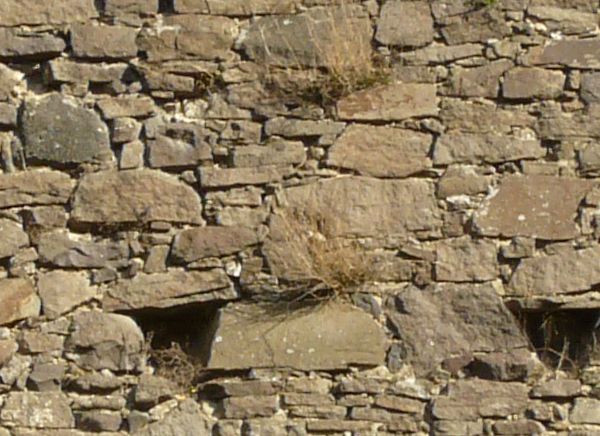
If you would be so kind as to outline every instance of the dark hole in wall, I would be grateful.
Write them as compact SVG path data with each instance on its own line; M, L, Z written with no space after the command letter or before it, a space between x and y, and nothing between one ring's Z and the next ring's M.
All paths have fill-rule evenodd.
M572 372L576 372L587 365L592 361L600 359L600 309L575 309L563 310L549 309L551 310L523 311L516 315L541 361L552 368Z
M174 4L174 0L159 0L159 13L174 13L174 8L175 10Z

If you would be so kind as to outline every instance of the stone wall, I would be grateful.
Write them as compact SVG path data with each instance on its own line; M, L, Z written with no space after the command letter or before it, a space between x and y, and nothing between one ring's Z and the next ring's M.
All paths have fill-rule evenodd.
M370 0L353 3L323 0L0 0L0 429L0 436L160 435L265 436L427 434L437 435L600 434L600 359L596 337L600 308L600 191L596 182L600 172L600 41L598 0L498 0L486 6L475 0Z

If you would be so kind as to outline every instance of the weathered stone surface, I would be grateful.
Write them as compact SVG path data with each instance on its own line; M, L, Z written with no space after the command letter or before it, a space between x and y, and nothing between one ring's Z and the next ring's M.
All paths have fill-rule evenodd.
M362 7L353 5L346 5L327 9L317 8L301 14L278 17L274 16L260 18L249 27L248 32L242 42L242 46L249 58L258 62L289 67L308 66L328 66L339 61L339 50L370 54L371 50L370 42L372 37L372 31L369 19Z
M250 396L234 397L223 399L223 404L224 414L226 418L237 418L239 419L257 417L269 417L274 415L277 411L279 407L279 399L277 395L267 396L254 395Z
M0 219L0 259L12 256L18 252L19 248L29 245L29 240L28 235L23 231L22 226L15 222L7 219Z
M70 358L83 368L99 370L106 369L117 371L131 371L141 369L145 363L144 348L144 337L142 331L131 318L121 315L104 313L97 311L77 313L73 318L70 334L65 343L65 350L70 352Z
M534 140L524 140L498 135L454 134L441 134L436 142L433 155L433 162L437 165L446 165L456 163L499 163L524 159L533 159L540 158L546 155L546 149L541 146L540 141Z
M6 398L4 406L0 412L0 422L5 425L49 429L66 429L74 427L74 419L70 407L70 403L68 397L63 392L12 392Z
M19 57L46 58L59 55L66 47L64 40L58 37L49 34L28 32L11 29L0 28L0 57L4 57L8 58Z
M16 341L12 339L0 339L0 368L10 361L13 356L17 351L19 347Z
M548 33L553 32L560 32L567 35L572 34L593 33L598 27L598 21L595 13L591 13L575 10L570 7L566 8L547 6L531 6L527 9L527 13L532 19L543 23Z
M460 195L475 195L486 192L492 181L490 176L483 175L478 171L477 167L458 165L451 165L444 173L438 182L437 191L438 197L443 198Z
M388 313L394 333L400 338L404 361L412 364L415 371L420 374L425 374L436 369L443 361L452 357L460 356L467 359L475 351L486 352L510 350L527 347L527 341L513 317L497 294L492 285L461 285L439 284L424 291L410 286L395 296L395 307Z
M73 22L85 20L97 16L97 11L92 0L72 0L64 1L40 2L36 0L3 0L0 4L0 26L15 26L23 24L31 25L52 24L67 24Z
M105 0L104 5L104 11L106 15L117 16L125 14L134 14L151 15L158 12L158 0Z
M72 310L74 308L95 297L96 293L94 289L90 287L89 281L87 273L78 271L68 271L57 270L38 274L38 286L39 294L41 299L43 314L49 318L53 319Z
M431 167L431 161L428 156L432 143L432 136L409 130L374 126L365 126L354 124L348 127L329 150L327 164L331 166L354 170L363 175L378 177L404 177L416 174Z
M532 53L531 60L534 65L561 65L573 68L589 69L600 70L600 57L599 53L600 39L585 39L581 40L566 40L554 42L540 50Z
M472 239L468 236L460 238L443 240L443 243L437 244L437 259L435 263L435 276L437 281L464 282L473 282L494 280L498 274L497 250L494 241L479 239Z
M559 97L562 94L565 82L565 77L563 73L559 71L552 71L539 68L528 68L518 67L508 71L505 76L502 88L502 93L505 98L514 99L530 99L534 98L543 99L550 99Z
M526 381L534 372L539 366L536 369L536 364L539 364L537 357L534 353L524 348L520 348L506 352L495 352L476 355L466 368L469 375L483 379L505 381Z
M181 182L174 177L155 170L130 170L118 172L114 171L100 172L86 175L82 178L74 195L72 217L75 221L83 223L95 223L142 222L161 221L202 224L202 208L198 194L190 187Z
M97 114L80 106L77 101L59 94L52 94L47 97L30 99L26 103L22 118L22 122L25 154L28 159L61 164L112 160L112 154L109 143L108 129Z
M579 234L575 221L579 204L594 184L592 181L539 175L529 175L527 176L507 176L501 182L498 192L489 197L474 216L474 226L480 234L488 236L528 236L540 239L553 240L571 239Z
M5 279L0 280L0 325L9 324L26 318L38 316L40 312L40 301L31 282L27 279L15 278Z
M600 282L600 246L586 249L568 251L553 255L540 257L528 258L522 260L513 274L508 285L508 289L512 294L525 296L536 295L547 295L579 292L588 290Z
M233 288L232 284L224 271L220 269L203 271L188 271L174 270L166 273L148 274L139 274L130 280L123 280L108 289L104 297L103 305L106 310L115 311L120 311L150 308L165 308L200 302L219 300L237 299L237 293Z
M434 400L432 412L436 418L450 420L475 420L482 417L506 417L510 415L523 413L527 407L528 391L527 384L487 381L474 379L472 380L461 380L449 385L447 396L441 396Z
M151 115L155 112L154 101L149 97L141 96L143 97L128 96L124 97L101 99L97 104L104 118L109 119L124 117L130 117L134 118L141 117L146 117Z
M160 420L131 433L136 436L196 436L200 434L211 434L212 424L198 403L192 399L188 398L182 402L174 409Z
M536 386L532 389L531 396L539 398L569 398L581 395L582 386L580 381L575 379L556 379L547 381Z
M500 8L479 8L476 10L467 2L460 1L458 2L438 2L438 4L432 4L432 10L437 22L443 26L441 32L446 42L450 45L461 44L471 42L485 42L490 39L499 39L511 33L511 30L506 21ZM448 5L460 8L454 11Z
M271 136L276 135L288 138L319 136L336 136L343 131L346 124L341 122L337 122L329 120L321 120L317 121L278 117L276 117L267 121L264 128L267 135Z
M258 146L251 145L242 147L236 147L233 152L232 157L232 162L235 167L255 167L273 165L280 165L284 166L291 165L299 165L306 161L306 152L303 143L299 141L270 140L267 144Z
M600 400L588 398L576 398L570 414L570 419L572 423L579 424L600 424L600 414L598 414L598 410L600 410Z
M70 31L71 43L74 56L81 58L116 59L123 59L135 57L137 53L137 49L136 40L137 32L134 28L122 26L101 26L89 24L78 25L72 26Z
M352 94L339 101L337 105L338 118L346 120L369 121L376 120L397 121L412 117L427 116L435 116L438 112L436 97L436 89L434 85L426 84L392 84L369 89Z
M45 65L44 76L47 81L52 82L83 83L87 82L98 83L108 83L123 80L129 65L122 63L84 63L78 62L65 58L58 58L50 61Z
M423 1L407 2L399 0L387 1L382 7L375 37L383 45L420 47L433 41L434 33L433 21L430 8L428 3Z
M123 419L120 412L104 410L92 410L88 411L81 411L76 414L78 428L93 432L116 432L120 429Z
M452 69L451 76L448 86L444 91L446 95L462 97L478 97L497 98L499 92L500 82L500 77L514 65L510 60L499 60L483 66L471 68L456 67Z
M256 230L245 227L230 227L208 226L184 230L177 235L174 240L171 254L174 258L187 263L200 259L208 257L219 257L236 253L249 246L255 245L260 241Z
M592 103L600 103L600 73L593 73L584 73L581 78L580 94L583 101L589 104Z
M191 129L187 131L193 135L193 139L189 140L174 138L164 135L157 135L156 139L148 142L148 160L151 167L160 168L196 167L202 161L210 160L212 157L212 151L210 146L207 142L203 141L203 136L200 129ZM184 132L184 130L179 131Z
M208 188L225 187L239 185L258 185L281 181L286 173L290 172L289 167L285 167L272 165L257 167L235 168L201 167L197 170L200 181L200 186Z
M590 105L587 111L579 111L571 113L558 112L543 113L538 120L537 127L538 134L542 139L559 140L570 138L578 138L583 137L600 138L600 127L595 121L600 113L600 108L596 105Z
M497 421L493 426L494 433L500 435L541 435L546 431L545 427L540 423L536 421L527 419L521 419L517 420Z
M270 14L287 14L293 12L299 0L254 0L250 2L246 0L230 0L226 1L218 0L175 0L175 12L180 13L197 13L230 16L250 16Z
M38 250L41 261L45 264L65 268L99 268L110 267L119 268L127 265L129 254L129 249L126 242L118 242L108 241L94 242L89 240L77 239L73 239L67 232L59 230L42 234L38 243Z
M0 126L8 126L13 127L17 125L17 121L18 113L17 106L5 103L0 102ZM3 97L0 95L0 100ZM2 91L0 89L0 94ZM0 77L0 81L2 80Z
M134 395L133 399L136 405L141 408L147 409L173 396L177 389L177 386L172 381L157 375L144 374L140 377L139 381L134 390Z
M13 93L15 89L21 82L23 78L23 74L4 65L5 64L0 64L0 101L4 101L8 99Z
M216 321L215 330L208 359L208 368L238 369L264 367L286 367L303 370L332 369L346 368L351 365L378 365L383 363L385 352L385 335L379 326L367 313L344 304L332 304L297 311L292 315L280 319L259 307L240 304L228 306L220 311ZM245 344L243 349L231 345L241 343ZM307 325L319 326L314 329L306 329Z
M442 64L482 55L482 46L478 44L461 44L463 45L443 46L430 46L420 49L399 54L400 58L408 64L415 65Z

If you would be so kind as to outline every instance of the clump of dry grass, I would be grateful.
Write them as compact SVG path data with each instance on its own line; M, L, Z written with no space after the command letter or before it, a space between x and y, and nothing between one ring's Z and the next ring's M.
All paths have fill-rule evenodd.
M155 369L155 374L173 382L179 387L182 393L192 393L194 389L194 384L200 364L195 362L190 354L186 352L180 344L176 342L171 342L168 346L157 348L151 346L153 337L153 333L149 333L146 338L147 349L146 351L152 365Z

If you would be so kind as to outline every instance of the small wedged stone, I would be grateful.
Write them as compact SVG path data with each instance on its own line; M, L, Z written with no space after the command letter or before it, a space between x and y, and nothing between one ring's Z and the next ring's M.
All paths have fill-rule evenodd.
M108 129L106 125L95 112L81 107L76 100L56 93L40 98L27 99L21 120L23 132L25 156L29 159L61 164L103 161L114 159L110 147Z
M0 279L0 326L31 317L37 317L40 313L40 300L36 293L33 285L28 279L16 278Z
M377 323L367 313L348 305L337 303L300 310L281 319L275 317L262 307L240 304L230 305L220 310L214 325L214 333L207 357L207 367L213 369L231 369L285 367L303 370L312 370L339 369L354 365L376 366L383 363L385 356L385 335ZM315 329L305 329L307 325L319 326ZM231 345L244 343L243 349Z
M175 236L172 248L171 255L174 259L188 263L207 257L219 257L236 253L241 251L247 247L258 244L259 238L256 230L248 227L230 227L208 226L184 230Z
M73 428L75 424L68 397L63 392L12 392L6 398L2 409L0 412L0 423L5 425L27 427L41 429L66 429Z
M331 166L354 170L363 175L378 177L405 177L416 174L431 167L431 161L428 156L433 140L430 135L403 129L359 125L353 124L348 127L329 149L328 153L327 164ZM398 156L403 156L399 160Z
M594 186L594 182L588 180L538 175L517 176L511 175L502 179L497 191L491 195L474 215L473 225L479 234L487 236L502 236L506 237L521 236L527 236L545 240L566 240L576 237L579 233L576 223L576 219L579 205L586 195Z
M226 273L221 268L202 271L187 271L175 270L164 273L148 274L140 273L130 280L122 280L108 288L103 300L103 308L110 311L128 311L149 308L165 308L179 306L187 304L220 300L230 300L239 297Z
M70 353L71 358L82 368L98 370L106 369L116 371L134 371L142 369L145 361L144 350L144 337L142 331L132 319L123 315L104 313L98 311L78 312L73 318L71 326L71 331L65 343L65 350Z
M154 221L174 222L196 224L202 224L202 206L198 194L189 186L172 176L159 171L145 169L141 170L113 171L100 172L86 175L82 177L74 194L73 207L71 217L75 222L84 223L144 223Z
M50 34L21 31L8 28L0 28L0 58L8 58L27 57L39 59L54 57L58 56L66 48L66 44L63 39ZM0 5L0 15L2 12L2 5Z
M50 2L41 2L37 0L2 0L0 3L0 26L37 25L62 24L68 24L72 22L83 21L87 20L98 15L93 0L58 0Z
M354 93L340 100L337 104L337 113L339 118L343 120L371 121L375 120L398 121L413 117L435 116L439 113L436 98L436 86L429 84L399 84L386 85L368 89Z

